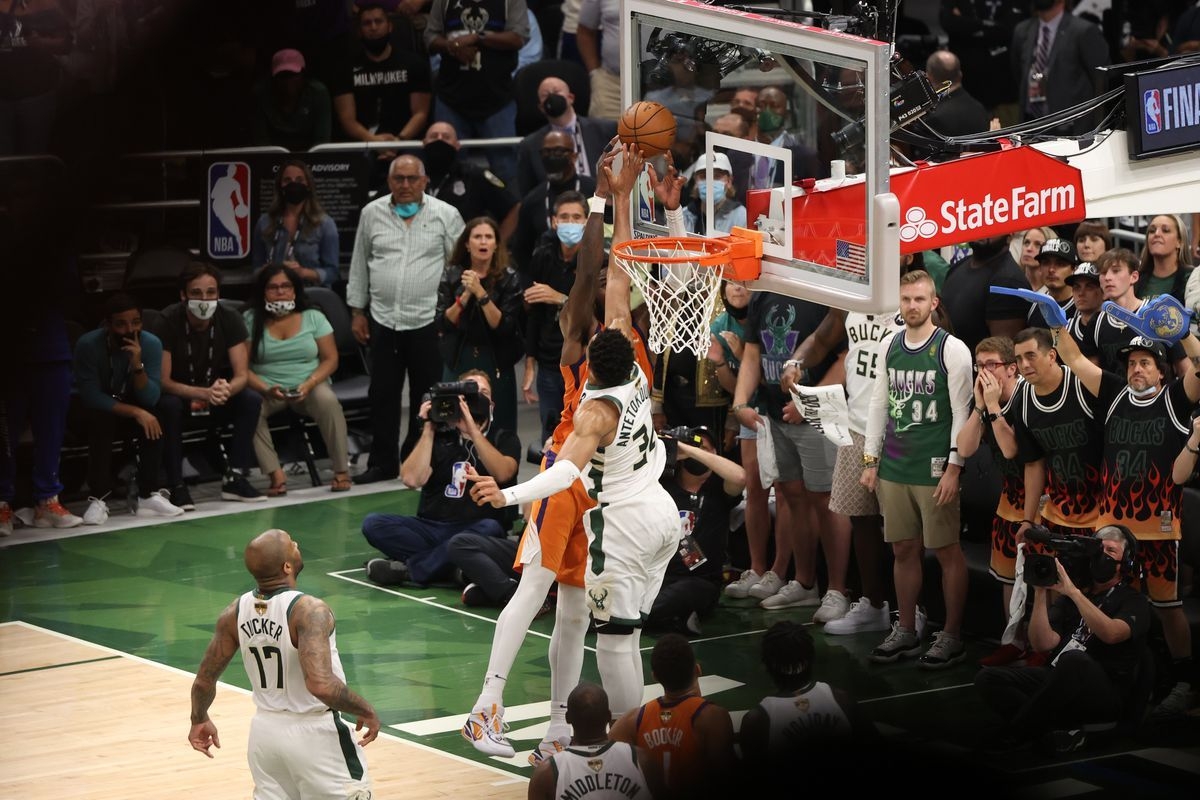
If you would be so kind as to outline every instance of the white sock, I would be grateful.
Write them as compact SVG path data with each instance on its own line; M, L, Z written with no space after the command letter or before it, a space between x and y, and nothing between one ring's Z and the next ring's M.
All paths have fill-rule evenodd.
M498 618L483 689L476 703L475 709L494 704L502 705L503 686L534 617L544 602L548 591L555 578L555 573L539 565L525 565L516 591Z
M574 688L578 685L584 659L584 642L589 620L585 592L582 588L559 584L555 622L549 649L549 659L551 675L551 720L546 739L569 738L571 730L566 721L566 699Z
M597 664L603 686L609 698L609 707L614 720L628 711L640 706L644 688L641 655L638 649L640 642L640 629L628 635L598 634L597 639Z

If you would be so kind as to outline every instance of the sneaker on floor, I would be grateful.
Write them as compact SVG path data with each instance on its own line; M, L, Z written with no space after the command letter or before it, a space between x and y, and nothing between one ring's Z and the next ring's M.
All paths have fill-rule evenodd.
M53 496L37 504L34 514L33 526L40 528L72 528L80 525L84 522L82 518L71 513L60 503L57 496Z
M702 629L697 612L692 611L684 622L684 627L689 634L698 636L702 634Z
M245 502L265 502L268 498L252 486L244 475L234 474L222 484L220 496L222 500Z
M836 590L829 589L821 600L820 607L814 615L813 623L823 624L840 619L848 613L850 606L850 602L844 594Z
M934 641L928 649L918 660L918 665L925 669L943 669L961 661L966 655L965 646L961 639L953 636L944 631L940 631L934 635Z
M493 703L490 708L473 710L461 730L462 736L481 752L487 755L510 757L515 756L515 750L504 735L506 727L503 720L503 707Z
M186 512L191 511L195 511L195 505L190 495L190 492L185 484L179 484L170 490L169 495L170 503Z
M461 601L464 605L473 607L489 605L488 599L481 587L474 583L469 583L463 590L461 594Z
M1025 658L1027 654L1025 647L1008 643L1002 645L990 654L980 659L978 663L980 667L990 667L1010 665Z
M409 573L406 565L403 561L381 558L369 559L365 564L366 573L369 580L381 586L390 586L399 585L409 580Z
M14 532L12 508L8 502L0 502L0 536L11 536Z
M109 516L109 510L106 502L102 499L94 497L89 497L89 505L83 516L83 524L88 525L101 525L105 523Z
M725 596L736 599L743 599L748 597L749 589L760 581L762 576L750 569L743 571L738 579L724 587L724 592Z
M1181 716L1186 713L1196 702L1196 696L1188 682L1177 682L1171 690L1153 710L1152 717L1160 719Z
M1044 735L1039 741L1039 749L1046 753L1053 755L1063 755L1077 751L1084 747L1086 743L1086 735L1082 729L1072 729L1070 730L1055 730Z
M819 593L816 585L807 589L798 582L793 580L780 587L778 591L762 600L759 605L764 609L775 610L797 607L820 605ZM775 575L768 571L767 575Z
M784 586L784 582L773 570L766 570L758 582L748 588L748 596L759 600L763 600L777 594Z
M184 513L184 509L175 505L170 501L171 491L164 489L159 489L148 496L140 499L134 513L139 516L155 516L172 517L179 516Z
M890 630L891 626L889 605L886 601L881 608L874 608L866 596L851 604L846 614L825 624L824 629L826 634L840 635L864 632L881 632Z
M570 737L555 739L547 738L540 742L538 746L528 755L527 760L530 765L535 767L542 761L552 757L557 753L563 751L570 743Z
M917 632L902 628L898 622L892 625L891 632L880 645L874 648L869 657L872 662L879 663L891 663L903 658L913 657L920 653L920 641Z

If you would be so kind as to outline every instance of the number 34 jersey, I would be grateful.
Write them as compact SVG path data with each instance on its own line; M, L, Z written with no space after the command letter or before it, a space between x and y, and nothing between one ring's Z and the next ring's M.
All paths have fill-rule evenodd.
M665 449L655 433L652 420L649 383L641 368L635 364L629 380L616 386L601 388L588 384L581 398L580 405L592 399L606 400L615 406L619 415L618 428L612 442L597 449L585 474L585 484L594 500L606 504L619 502L649 491L651 486L657 486L665 464Z
M290 610L303 593L297 590L283 589L266 595L253 591L247 592L239 598L237 621L240 652L253 690L253 699L258 709L266 711L288 711L298 713L324 712L329 707L307 690L297 648L293 645L288 619ZM329 643L333 674L344 682L345 676L336 645L336 632L330 632Z

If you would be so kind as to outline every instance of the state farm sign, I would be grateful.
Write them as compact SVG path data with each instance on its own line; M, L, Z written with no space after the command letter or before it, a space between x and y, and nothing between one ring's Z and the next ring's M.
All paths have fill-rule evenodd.
M905 224L901 226L900 239L905 242L932 237L939 233L948 235L963 232L970 232L973 238L980 238L973 233L983 228L1014 224L1021 230L1046 224L1040 220L1067 210L1074 210L1078 202L1075 185L1060 185L1032 191L1023 185L1013 188L1008 196L995 197L989 193L976 203L963 199L943 201L939 209L940 223L926 224L927 211L919 206L914 206L905 211Z

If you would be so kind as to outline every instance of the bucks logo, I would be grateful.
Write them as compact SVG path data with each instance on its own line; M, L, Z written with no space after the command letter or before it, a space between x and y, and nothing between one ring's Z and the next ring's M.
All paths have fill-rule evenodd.
M598 590L594 588L589 588L588 593L589 599L596 610L600 611L604 611L609 593L609 588L603 588Z

